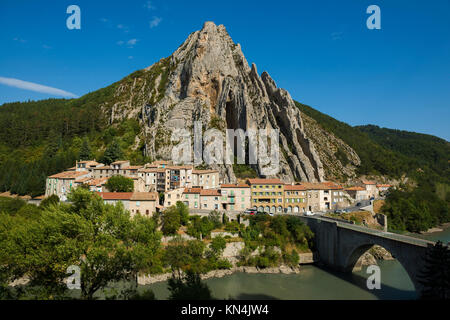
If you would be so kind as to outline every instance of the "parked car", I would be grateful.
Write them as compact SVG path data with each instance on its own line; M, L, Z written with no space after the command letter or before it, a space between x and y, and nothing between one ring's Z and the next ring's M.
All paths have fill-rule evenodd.
M339 209L338 209L334 210L335 215L336 214L340 214L343 213L343 210Z
M355 205L357 206L361 206L361 203L359 202Z
M246 209L244 212L244 214L254 215L258 212L254 209Z
M313 216L314 214L314 213L310 211L306 211L306 216Z

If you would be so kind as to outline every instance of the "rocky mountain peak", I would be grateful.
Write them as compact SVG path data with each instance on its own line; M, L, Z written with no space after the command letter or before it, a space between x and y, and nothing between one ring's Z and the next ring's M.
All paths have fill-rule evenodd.
M231 129L263 129L268 128L279 129L280 159L280 171L275 176L288 181L322 181L324 177L323 165L315 149L314 144L306 135L303 129L302 118L299 110L286 90L279 88L266 71L259 75L255 63L250 68L239 44L234 43L223 25L218 26L212 22L205 22L201 30L191 33L183 44L169 57L145 69L134 78L119 86L116 92L119 101L111 107L111 122L127 117L141 117L143 133L139 140L144 140L146 155L156 158L170 159L173 145L170 140L171 132L178 128L192 128L194 121L201 121L204 128L214 127L220 130ZM236 179L232 165L216 165L226 180L233 183ZM261 165L253 165L254 169L261 174ZM112 106L105 106L105 111Z

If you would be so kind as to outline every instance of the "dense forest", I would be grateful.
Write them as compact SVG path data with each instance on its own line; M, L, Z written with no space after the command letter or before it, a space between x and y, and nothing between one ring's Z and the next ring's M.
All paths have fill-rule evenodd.
M143 156L141 150L131 150L140 129L138 120L127 120L115 127L108 126L108 122L100 108L100 104L111 98L116 83L106 88L88 94L78 99L52 99L36 101L9 103L0 106L0 192L9 191L14 194L37 196L44 193L46 176L62 171L74 165L76 160L82 159L87 150L91 158L110 163L115 158L126 157L137 163L143 163L147 161Z

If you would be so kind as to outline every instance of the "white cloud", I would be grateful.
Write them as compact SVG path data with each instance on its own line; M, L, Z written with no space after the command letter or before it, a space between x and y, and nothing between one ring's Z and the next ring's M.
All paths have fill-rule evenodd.
M42 93L64 97L77 98L75 94L59 89L47 86L34 83L13 78L0 77L0 84L3 84L9 86L18 88Z
M18 42L25 43L26 41L26 40L16 37L14 38L13 39L13 40Z
M162 19L162 18L154 16L150 22L150 28L152 28L156 27L161 23Z
M129 60L133 59L133 56L128 56L128 59L131 59Z
M144 5L144 8L147 8L149 10L155 10L156 8L151 1L147 1Z
M117 44L118 45L120 46L124 44L124 41L120 40L122 41L118 41Z
M139 40L137 39L131 39L127 41L127 45L129 48L133 48Z
M122 24L118 24L117 27L119 29L126 33L130 32L129 31L129 27Z

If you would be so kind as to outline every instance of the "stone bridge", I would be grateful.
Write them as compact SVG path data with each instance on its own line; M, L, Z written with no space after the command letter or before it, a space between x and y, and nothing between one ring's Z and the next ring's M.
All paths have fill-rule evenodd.
M323 217L309 216L297 216L310 227L315 234L315 249L318 253L319 259L324 264L340 271L351 272L355 265L361 255L374 245L379 245L387 250L399 261L406 271L411 279L418 293L422 287L418 281L417 277L423 267L424 262L423 258L428 246L434 245L434 242L363 227L344 222L334 220Z

